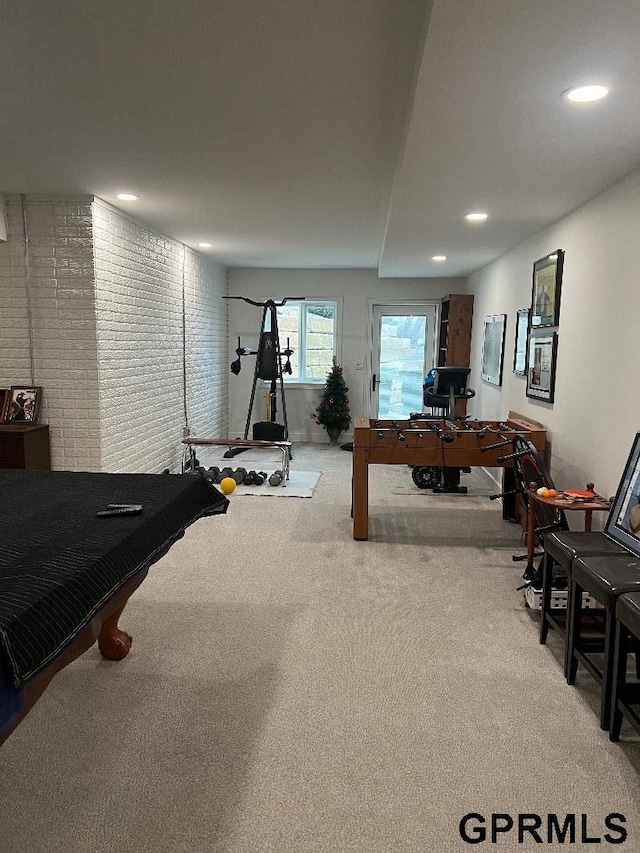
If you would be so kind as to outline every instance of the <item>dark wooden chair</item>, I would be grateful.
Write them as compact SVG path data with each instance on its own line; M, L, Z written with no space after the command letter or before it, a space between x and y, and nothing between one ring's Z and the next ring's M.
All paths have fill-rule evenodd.
M544 553L542 565L542 592L539 643L546 644L549 627L553 627L563 639L565 644L565 652L563 670L566 679L568 671L568 664L566 636L569 629L567 617L570 611L569 600L566 610L559 611L551 607L553 587L559 583L567 588L569 594L574 560L581 557L592 556L608 556L613 557L628 556L627 552L599 532L561 530L549 533L544 540Z
M628 653L636 652L636 677L638 673L638 656L637 651L640 646L640 592L620 595L616 602L616 617L614 647L612 692L611 699L611 716L609 737L611 741L619 741L623 719L627 719L638 733L640 733L640 681L628 681Z
M582 663L601 685L600 727L609 730L614 667L614 636L616 628L616 604L619 597L627 593L640 592L640 560L628 554L624 556L586 556L573 559L569 597L569 628L567 634L567 682L575 685L578 664ZM587 630L581 618L583 592L588 592L603 608L592 612L592 617L599 620L599 631ZM599 655L603 656L602 665L598 659Z

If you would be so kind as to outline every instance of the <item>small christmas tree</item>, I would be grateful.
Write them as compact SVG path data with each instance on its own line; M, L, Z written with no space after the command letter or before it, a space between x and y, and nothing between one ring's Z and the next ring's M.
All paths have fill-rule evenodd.
M341 433L349 428L351 420L349 405L349 400L347 396L348 390L343 377L343 369L338 364L334 356L332 370L328 373L319 404L314 415L316 423L325 427L331 444L336 444Z

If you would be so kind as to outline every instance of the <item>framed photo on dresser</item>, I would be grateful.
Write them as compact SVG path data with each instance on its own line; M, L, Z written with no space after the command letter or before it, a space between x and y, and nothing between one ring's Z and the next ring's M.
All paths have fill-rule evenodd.
M10 390L8 399L5 406L5 422L16 423L27 423L36 424L38 420L42 391L41 387L33 386L12 386Z

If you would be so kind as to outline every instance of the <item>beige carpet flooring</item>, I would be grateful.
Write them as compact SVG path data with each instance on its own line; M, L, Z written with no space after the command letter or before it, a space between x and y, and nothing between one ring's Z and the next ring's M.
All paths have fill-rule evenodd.
M466 812L587 814L590 835L602 836L604 816L614 811L626 815L629 838L621 850L640 851L640 740L625 723L622 743L612 745L597 723L597 686L581 669L576 688L565 685L561 670L562 643L553 634L547 647L537 644L537 622L516 591L522 569L510 556L522 548L519 528L505 523L479 472L462 478L472 493L466 497L414 494L408 467L370 468L370 541L353 541L350 514L350 453L330 447L295 447L294 467L323 472L312 499L260 501L232 495L229 515L202 520L155 567L130 602L120 623L135 636L130 657L119 663L105 662L94 648L60 674L31 713L0 750L0 852L13 853L420 853L470 850L457 833ZM507 851L541 849L530 839L519 845L514 836L488 848ZM572 850L594 850L578 838Z

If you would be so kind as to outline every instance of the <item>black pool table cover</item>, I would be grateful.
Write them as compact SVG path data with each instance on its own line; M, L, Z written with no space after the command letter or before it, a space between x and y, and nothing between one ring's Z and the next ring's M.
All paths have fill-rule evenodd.
M13 689L22 687L52 661L82 630L109 598L198 518L226 512L229 502L211 483L198 475L121 474L0 470L0 674ZM98 517L96 513L111 504L143 504L142 514Z

